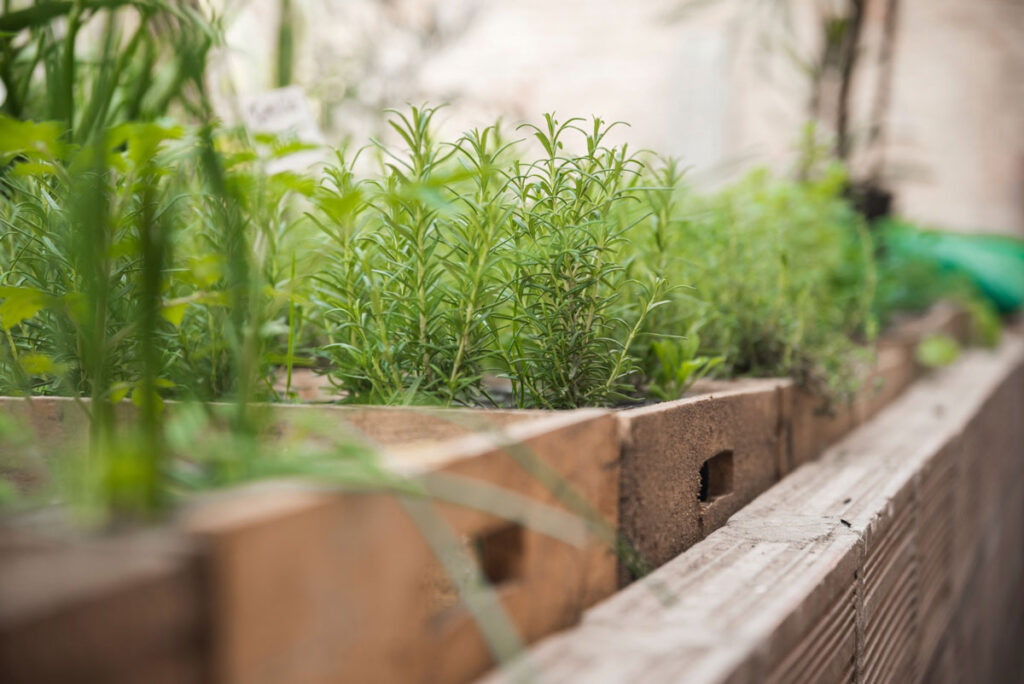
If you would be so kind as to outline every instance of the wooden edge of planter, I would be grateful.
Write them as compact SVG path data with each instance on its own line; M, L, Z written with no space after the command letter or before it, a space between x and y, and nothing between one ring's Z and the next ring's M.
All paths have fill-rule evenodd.
M486 428L500 428L517 423L551 415L550 411L523 409L496 409L304 404L263 404L251 404L252 409L270 411L282 423L300 417L314 416L343 423L353 431L380 445L389 446L417 442L436 442L473 433ZM75 400L69 397L0 397L0 410L25 421L37 436L52 443L85 428L88 417L81 407L89 405L90 399ZM129 400L116 404L123 417L129 418L135 409ZM168 401L164 405L173 412L180 402ZM211 405L227 407L231 404L218 403Z
M206 606L202 560L188 542L165 530L151 530L98 539L68 541L47 539L8 528L0 530L0 681L41 683L76 681L129 682L179 682L202 681L208 672Z
M585 608L615 591L615 557L610 546L593 534L579 538L579 548L532 527L528 511L516 522L459 504L406 499L387 494L292 491L283 505L281 487L265 485L198 503L187 513L182 525L199 540L209 564L213 610L214 677L221 682L436 680L465 682L494 663L475 620L461 604L450 579L425 539L440 531L481 564L511 622L526 643L576 622ZM611 413L590 409L509 426L503 437L481 433L434 445L394 449L385 456L390 465L409 474L458 478L459 489L479 487L483 496L509 492L555 512L566 508L563 494L571 490L610 531L617 526L618 472L617 426ZM550 491L535 469L557 473L556 492Z
M268 412L275 427L275 437L287 439L289 431L301 425L326 427L339 430L339 438L369 444L379 449L413 444L425 446L467 435L498 430L553 415L551 412L535 410L495 410L460 408L358 406L310 404L252 404L250 410ZM17 426L31 433L41 452L57 453L82 448L86 441L89 422L87 410L90 399L40 396L28 398L0 396L0 412L14 418ZM28 489L47 477L46 464L38 459L0 459L0 476ZM137 408L126 399L115 406L120 420L131 422ZM179 409L182 402L166 401L165 408L170 414ZM231 409L231 404L210 404L214 408ZM5 445L0 443L0 456L4 456Z
M897 326L879 343L873 365L868 369L861 389L851 401L827 404L821 397L785 379L744 379L698 383L695 396L619 412L623 447L620 516L623 536L648 568L657 568L724 524L729 517L786 474L818 457L824 450L897 398L921 372L913 354L921 339L939 331L966 343L970 324L964 309L944 302L936 305L925 315ZM632 574L624 567L620 569L620 585L629 583Z
M813 462L797 470L731 518L725 526L656 571L588 611L579 627L543 640L511 667L493 673L483 681L506 681L527 671L546 683L579 681L724 682L872 680L989 681L1017 657L1022 628L1024 549L1018 541L1024 530L1024 463L1018 448L1024 441L1024 341L1009 334L996 352L970 352L954 365L923 380L883 412Z
M623 537L649 569L660 566L722 525L731 515L777 481L787 445L787 408L794 385L789 379L739 380L722 391L618 412L622 434L622 478L620 488L619 518ZM631 579L626 567L620 569L620 580L623 585Z
M869 419L898 396L925 370L916 360L916 348L921 341L932 334L947 334L965 346L971 338L969 313L955 303L942 301L935 304L926 314L901 323L885 333L877 342L875 363L868 369L861 388L852 400L827 402L815 393L800 387L794 388L793 397L789 458L782 470L783 475L812 460L858 425Z
M342 421L351 428L375 443L388 447L448 440L496 428L501 429L515 424L549 416L551 412L540 410L518 409L447 408L340 405L267 405L282 419L313 413L318 416Z
M451 581L423 535L447 538L468 557L479 560L515 630L528 642L576 622L583 609L616 590L616 560L610 544L618 523L618 424L610 411L588 409L554 414L519 413L505 421L447 411L439 418L467 432L491 426L490 431L387 449L381 458L386 466L421 483L429 494L458 495L454 501L399 497L384 493L346 493L296 482L265 482L194 498L184 509L177 524L158 530L179 553L158 554L135 535L56 539L13 526L0 528L0 541L10 562L0 563L0 587L11 588L38 581L37 589L0 614L0 678L32 669L57 637L85 644L130 630L134 657L120 657L115 648L80 649L82 659L52 660L53 681L92 674L106 681L130 681L147 653L158 667L163 653L186 648L179 660L195 667L168 680L277 681L409 679L425 674L447 680L468 680L494 662L474 620L461 604ZM67 401L41 401L31 411L41 430L69 431L77 409ZM173 612L133 610L148 595L140 588L151 587L155 599L172 592L189 620ZM416 410L370 412L392 420L430 414ZM129 616L109 628L105 617L113 607ZM33 576L23 568L45 564L53 571ZM347 416L351 411L327 410L328 417ZM566 513L566 508L591 517L587 521ZM33 544L47 552L26 553Z

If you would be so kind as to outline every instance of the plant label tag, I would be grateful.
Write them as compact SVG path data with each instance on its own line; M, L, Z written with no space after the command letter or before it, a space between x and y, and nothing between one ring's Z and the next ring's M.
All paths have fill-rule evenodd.
M267 172L271 174L287 171L302 172L326 159L321 148L326 142L303 90L300 86L290 86L241 97L241 103L243 121L251 133L275 136L284 144L296 142L315 147L288 152L272 152L266 163Z

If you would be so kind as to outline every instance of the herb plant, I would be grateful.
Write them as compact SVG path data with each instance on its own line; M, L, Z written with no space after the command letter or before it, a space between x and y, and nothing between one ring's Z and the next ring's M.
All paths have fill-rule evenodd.
M676 301L689 306L669 311L682 317L683 325L674 325L675 331L699 330L701 353L724 358L720 368L727 375L790 375L832 393L854 388L859 340L871 339L875 330L870 308L874 277L870 236L841 196L844 175L833 167L814 179L801 182L775 179L758 170L739 183L710 196L684 196L677 219L666 232L655 225L656 242L665 246L651 253L652 268L671 268L673 274L686 273L670 281ZM673 332L671 328L652 332Z
M543 128L529 128L545 154L531 163L513 157L497 126L470 132L453 144L441 146L433 140L430 123L437 110L413 108L409 117L399 114L392 124L407 148L402 155L378 145L384 163L380 180L359 182L344 163L328 172L328 181L315 196L320 225L329 239L332 266L318 281L323 320L327 323L335 382L355 399L367 401L409 401L418 397L456 403L493 403L481 379L488 373L504 376L511 382L513 405L559 408L606 403L625 396L624 379L636 369L631 347L646 315L657 306L657 287L645 288L628 278L620 259L629 228L617 206L630 201L629 185L640 164L623 149L603 145L608 128L599 118L586 130L574 119L561 123L549 115ZM565 154L565 136L580 135L586 151L578 155Z

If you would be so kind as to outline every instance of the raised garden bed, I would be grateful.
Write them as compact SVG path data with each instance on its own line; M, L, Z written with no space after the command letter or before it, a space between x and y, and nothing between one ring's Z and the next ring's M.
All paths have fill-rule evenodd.
M4 112L0 114L0 394L90 396L93 401L0 399L2 448L0 504L31 512L0 522L0 679L16 681L467 681L536 640L577 623L585 610L646 573L712 541L759 495L878 412L916 376L915 351L924 334L943 331L962 341L958 314L950 309L900 329L868 369L863 343L900 311L918 311L943 297L958 297L988 340L1020 300L989 294L974 268L909 257L892 231L869 226L849 200L857 187L842 166L822 156L811 128L794 176L758 170L709 194L692 188L682 163L615 143L617 122L546 116L536 124L486 126L445 141L432 122L439 109L428 105L394 112L369 154L327 154L331 162L304 171L293 152L312 152L290 134L272 135L254 121L238 129L220 123L205 64L221 37L221 20L159 4L74 2L16 9L4 22ZM858 670L862 641L884 669L905 649L912 611L902 592L920 579L899 568L915 552L901 539L921 519L938 540L949 530L939 505L917 514L900 509L858 536L836 537L869 555L844 558L836 591L850 571L869 590L899 601L864 597L850 662L845 651L827 666ZM311 369L351 404L541 407L551 412L284 406L306 395L292 376ZM556 410L674 398L707 375L795 378L713 383L684 399L629 410ZM990 503L959 502L952 534L967 537L990 515ZM940 501L948 492L952 471L938 466L926 481ZM296 89L277 107L269 98L254 109L307 111ZM919 580L934 597L946 595L937 569ZM957 345L940 338L929 359L956 357ZM835 397L866 376L864 391L845 404ZM964 588L980 577L966 565L953 574ZM924 654L947 638L940 629L921 641ZM281 24L282 84L291 31ZM152 66L166 62L177 77L153 80ZM949 550L938 541L927 550L933 564ZM1002 482L983 480L975 494L986 496ZM825 638L846 624L826 620ZM830 615L848 615L844 598Z
M36 672L54 638L104 630L104 616L129 600L141 581L169 585L198 613L189 624L195 675L211 671L219 681L302 681L338 678L403 680L423 671L445 680L464 680L487 667L488 651L425 539L435 536L472 547L517 628L527 640L574 623L584 608L615 590L615 556L609 547L577 520L547 509L564 506L530 467L540 462L614 528L618 485L617 423L608 412L584 410L508 426L504 436L514 448L484 433L427 444L432 431L452 432L449 420L434 422L418 411L385 411L390 424L398 413L416 415L401 426L405 449L392 446L384 456L390 467L422 482L428 492L452 494L453 484L462 484L464 505L434 503L386 494L345 494L307 487L259 485L190 502L166 536L174 550L165 563L146 563L154 548L127 539L51 540L32 530L6 536L2 564L4 604L0 669L17 681ZM79 657L48 662L54 681L91 672L107 680L130 681L137 672L131 658L118 659L110 651L82 649ZM180 616L140 609L124 620L138 652L165 652ZM473 509L471 497L495 497L491 510L513 494L532 502L532 507L511 507L508 517L525 516L518 524ZM570 541L541 532L554 516ZM355 413L357 422L367 418L364 410L327 409L329 415ZM380 426L370 434L394 446L393 435ZM139 573L121 561L138 555ZM423 430L409 431L410 422L418 420Z
M924 369L916 359L915 353L919 343L930 335L945 335L962 343L970 339L970 320L964 311L951 304L939 303L924 316L903 322L887 332L879 341L875 365L868 373L862 389L854 400L847 402L835 402L826 406L818 396L796 387L792 404L793 413L788 460L781 472L786 473L811 460L857 425L870 418L902 392Z
M822 446L890 402L915 374L911 347L926 333L946 329L958 314L947 311L914 324L882 348L875 372L882 384L867 383L861 399L827 414L785 380L751 380L705 384L705 394L636 409L551 412L324 407L274 407L281 415L314 413L385 447L384 463L448 502L382 493L345 493L295 484L257 485L193 500L164 531L92 538L55 538L22 523L4 530L1 597L16 596L0 614L0 671L13 680L57 681L86 672L108 681L131 681L152 662L152 678L178 682L212 676L219 681L416 680L467 681L493 664L493 653L514 649L518 640L492 612L488 645L475 618L497 597L523 643L577 623L584 610L631 580L631 570L657 568L710 534L783 475ZM36 399L30 406L35 429L54 438L85 425L79 409L70 400ZM474 588L472 564L438 564L440 548L476 561L495 593L479 592L470 611L460 600L450 576L461 568ZM77 634L114 634L111 644L128 644L125 658L112 649L81 647L58 661L49 658L48 644L75 640ZM7 400L5 407L15 413L29 410L25 400ZM630 550L617 556L613 547L616 529Z
M1019 418L1024 402L1024 341L1014 335L995 354L977 352L919 384L888 409L828 450L820 460L803 466L730 519L726 525L649 576L587 612L579 627L543 641L514 665L485 681L504 681L514 673L528 671L541 681L750 682L775 681L1014 681L1023 670L1018 644L1024 635L1023 551L1019 543L1024 524L1024 460L1019 455L1024 436Z

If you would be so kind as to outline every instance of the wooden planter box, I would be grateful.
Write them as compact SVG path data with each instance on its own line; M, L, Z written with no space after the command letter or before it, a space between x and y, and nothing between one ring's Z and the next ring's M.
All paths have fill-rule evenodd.
M778 480L782 463L786 461L788 404L792 401L792 382L770 379L716 383L720 388L707 394L625 411L619 413L623 434L619 516L624 538L629 542L649 570L661 566L723 524L735 512ZM624 568L623 581L630 579Z
M312 413L383 446L387 466L437 492L460 493L460 504L377 493L349 493L294 483L264 483L196 498L167 526L157 531L92 538L53 535L25 523L0 527L0 680L40 682L90 678L109 681L191 681L206 679L229 682L383 681L467 681L493 665L493 654L450 580L454 562L471 580L477 564L524 644L577 623L583 610L633 579L626 565L656 569L709 535L761 493L892 400L917 375L912 352L924 334L960 325L949 311L904 328L882 345L872 377L857 400L830 414L818 411L821 401L784 379L746 380L708 383L697 396L624 411L585 410L565 412L286 406L272 407L284 422ZM86 426L82 412L70 400L0 400L0 409L27 417L38 433L55 443ZM501 516L481 512L462 483L493 504L510 496L533 503L535 515L520 507ZM616 529L635 556L617 557L611 546ZM571 540L545 534L545 520L556 519ZM442 566L436 555L440 543L461 558ZM482 593L475 605L485 607L493 595Z
M799 387L793 392L792 423L788 462L781 472L785 474L814 459L826 448L840 439L858 425L868 420L896 398L917 377L925 370L916 360L916 350L919 343L929 335L938 334L948 335L963 345L970 341L970 318L963 309L949 303L938 303L927 314L902 323L887 332L879 341L874 365L866 371L867 376L857 396L851 402L834 402L829 406L818 396Z
M144 682L166 683L207 681L209 669L209 603L205 587L205 568L198 550L191 543L166 529L94 539L47 534L28 527L0 527L0 681L15 683L109 682L113 683Z
M916 682L1015 681L1024 667L1019 645L1024 637L1024 546L1024 463L1019 446L1024 442L1024 339L1014 335L995 352L975 352L917 385L890 408L756 499L715 532L655 572L586 612L580 626L541 641L517 662L483 681L506 682L525 671L541 681L747 682L912 681Z
M925 315L895 327L879 343L876 358L857 396L852 401L827 404L820 396L785 379L743 380L703 383L696 396L625 411L618 414L622 427L622 461L619 517L623 536L649 570L661 566L724 524L727 519L785 475L818 457L822 452L897 398L923 370L915 360L916 345L928 335L942 333L965 343L969 336L969 322L962 309L941 303ZM625 567L619 573L623 584L628 583L631 575Z
M345 493L295 484L259 484L191 501L173 525L154 533L161 541L145 543L139 535L55 538L25 523L4 528L0 542L0 678L4 681L196 681L210 678L229 682L466 680L484 671L493 661L474 620L462 605L418 522L434 525L435 533L480 562L514 628L528 641L575 623L583 609L616 590L616 557L608 543L564 510L577 496L614 531L618 496L618 424L609 412L589 409L536 419L528 414L497 416L508 425L503 436L476 434L430 442L432 434L448 434L462 421L432 420L419 411L327 409L329 417L356 413L354 420L376 439L392 444L385 456L388 465L435 490L456 478L462 490L475 481L482 497L498 488L534 503L535 515L561 515L563 526L575 531L574 544L542 533L529 515L515 522L462 505L385 494ZM44 400L36 419L66 429L77 409L67 402ZM379 412L401 425L401 439L367 416ZM537 472L539 465L560 475L554 492Z

